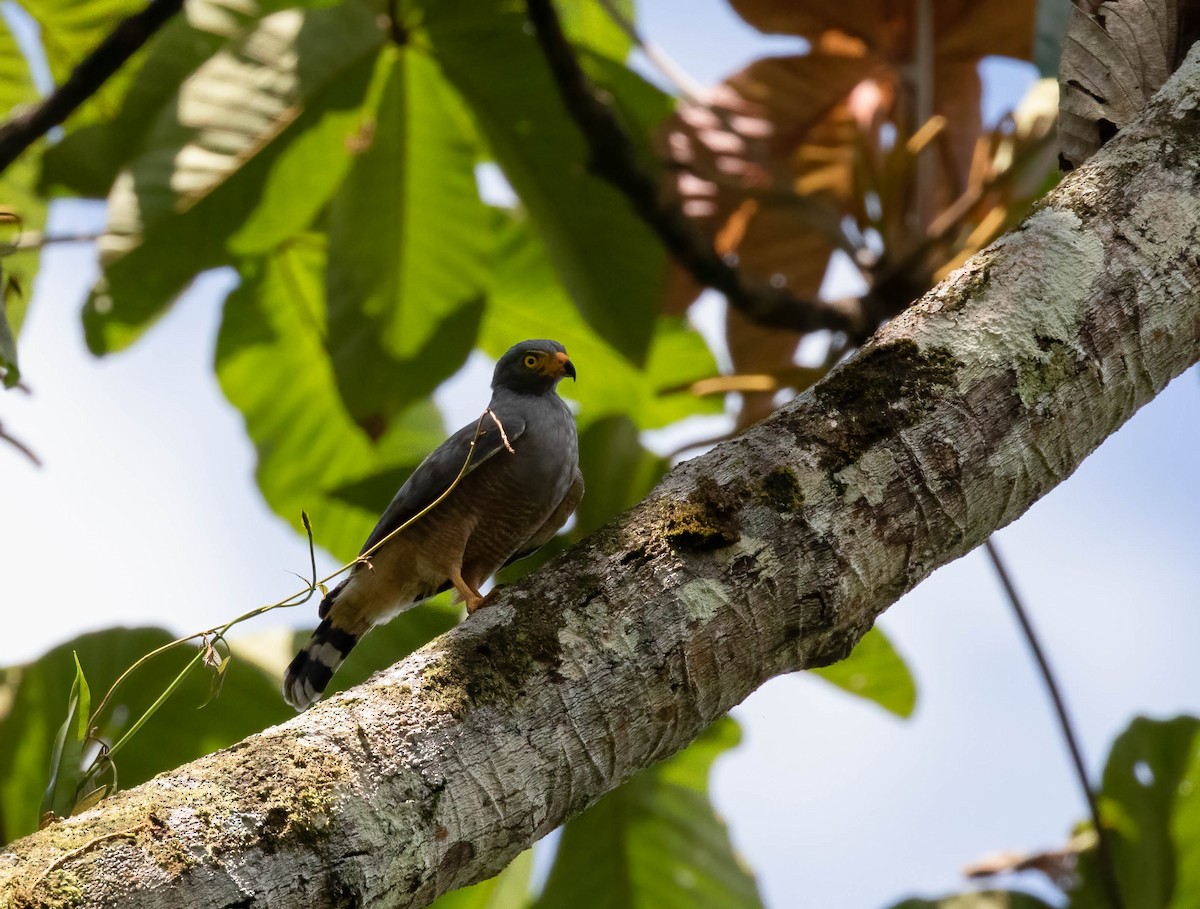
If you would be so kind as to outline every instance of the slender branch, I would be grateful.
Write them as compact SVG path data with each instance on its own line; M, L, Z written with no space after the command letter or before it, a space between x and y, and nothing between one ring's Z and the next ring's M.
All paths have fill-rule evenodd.
M12 117L0 127L0 174L16 160L20 154L51 129L61 124L80 106L100 89L102 85L176 13L182 8L183 0L151 0L145 9L126 18L77 66L65 82L38 104Z
M857 307L827 304L799 298L786 289L752 283L736 268L723 258L676 204L661 199L657 182L640 166L631 140L610 108L600 100L592 90L561 27L552 0L527 0L528 16L566 108L582 132L589 148L591 170L623 193L644 222L655 232L666 248L699 283L722 292L732 306L760 325L806 332L823 328L859 334L865 327Z
M34 465L40 467L42 463L36 454L27 446L19 440L7 433L0 424L0 440L7 442L28 458Z
M1125 909L1115 870L1115 864L1107 831L1103 823L1095 793L1090 784L1080 745L1061 691L1044 650L993 538L989 537L984 543L986 553L1006 594L1048 691L1071 758L1076 776L1085 798L1097 836L1097 858L1107 899L1112 909Z

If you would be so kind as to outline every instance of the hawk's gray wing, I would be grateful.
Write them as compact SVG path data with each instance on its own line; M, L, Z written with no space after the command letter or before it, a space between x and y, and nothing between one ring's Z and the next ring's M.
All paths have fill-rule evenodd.
M566 522L579 503L584 493L584 480L581 472L577 466L572 482L562 500L544 523L526 542L523 546L506 561L505 566L532 554L552 539Z
M466 473L470 473L506 447L494 420L484 414L482 425L474 421L457 431L425 458L400 488L366 541L360 553L368 550L392 532L432 503L448 489L458 476L470 451L472 438L477 439ZM525 420L514 414L508 413L501 418L504 434L511 443L521 436L525 428Z

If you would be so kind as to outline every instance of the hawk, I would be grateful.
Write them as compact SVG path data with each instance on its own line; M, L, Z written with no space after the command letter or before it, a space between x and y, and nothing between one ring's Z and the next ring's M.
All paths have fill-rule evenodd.
M360 551L367 556L352 568L347 578L323 598L318 611L321 622L286 671L282 689L287 702L299 711L318 701L337 668L360 638L375 625L443 590L455 589L471 614L487 602L478 588L510 561L529 555L555 536L579 503L585 487L578 463L577 431L573 415L556 390L560 379L577 375L563 345L553 340L528 340L515 345L502 356L495 367L491 401L481 418L457 431L426 458L400 488ZM389 538L401 525L420 514L412 524Z

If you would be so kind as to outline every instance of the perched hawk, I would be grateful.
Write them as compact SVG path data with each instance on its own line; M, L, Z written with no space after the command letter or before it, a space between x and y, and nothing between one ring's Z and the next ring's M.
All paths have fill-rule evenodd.
M285 672L283 697L299 711L316 702L348 653L370 628L428 597L454 587L472 613L485 603L479 587L504 564L533 553L557 533L580 501L585 486L579 469L576 425L568 407L555 390L563 376L575 377L575 370L562 345L552 340L531 340L517 344L501 357L495 369L488 412L451 436L419 465L395 496L363 547L365 553L440 497L468 465L457 484L443 500L353 568L346 579L323 599L319 608L321 623Z

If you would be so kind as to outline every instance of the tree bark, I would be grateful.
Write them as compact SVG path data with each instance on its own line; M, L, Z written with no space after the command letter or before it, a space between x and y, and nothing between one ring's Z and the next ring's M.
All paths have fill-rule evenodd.
M890 324L831 377L746 434L674 470L643 503L530 578L501 592L495 604L385 673L291 721L109 799L93 810L12 844L0 853L0 895L5 906L250 907L423 906L442 892L490 876L525 848L642 768L675 752L771 676L843 658L884 609L938 567L972 550L1070 474L1086 455L1200 355L1200 50L1198 45L1142 115L1048 197L1018 229L983 252Z

